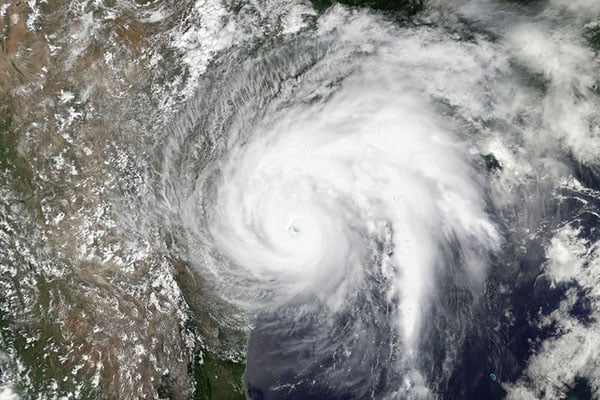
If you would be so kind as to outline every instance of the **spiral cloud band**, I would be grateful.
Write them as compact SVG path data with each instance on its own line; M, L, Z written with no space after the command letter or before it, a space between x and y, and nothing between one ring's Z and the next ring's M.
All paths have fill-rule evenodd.
M318 303L329 317L354 309L358 292L367 290L375 276L383 291L384 304L377 307L389 307L386 323L395 328L402 351L401 363L407 368L419 345L420 329L438 282L446 277L463 280L456 285L479 290L487 271L487 256L499 246L499 236L486 210L485 194L475 171L478 159L468 151L452 122L440 118L439 106L431 103L421 88L412 86L404 68L386 53L395 49L383 47L382 51L360 41L347 48L331 48L328 42L335 33L324 32L317 45L298 42L288 48L275 48L258 61L247 62L225 79L205 87L203 95L210 99L213 90L221 95L214 104L201 100L188 112L212 115L198 127L183 126L179 142L173 142L165 174L177 174L181 186L165 197L182 199L180 206L192 260L218 289L218 293L237 308L253 313L270 312L287 304ZM200 154L210 161L190 175L190 159ZM378 28L366 37L367 43L388 33ZM360 67L344 55L362 51Z
M229 268L241 268L261 284L280 285L286 295L302 291L312 291L333 307L339 307L353 285L361 284L364 268L381 268L392 283L390 296L398 296L400 305L398 325L407 341L411 341L419 326L425 295L432 291L432 274L443 265L438 245L441 241L456 240L467 258L466 268L476 281L485 273L485 260L478 257L481 247L491 249L496 240L496 233L485 213L481 190L471 178L468 157L442 123L436 123L427 104L420 104L410 90L386 79L393 70L367 75L361 73L347 79L325 104L299 104L271 115L248 131L244 147L234 142L222 167L209 221L211 235L216 245L235 265ZM386 249L379 265L370 265L376 240L384 241Z

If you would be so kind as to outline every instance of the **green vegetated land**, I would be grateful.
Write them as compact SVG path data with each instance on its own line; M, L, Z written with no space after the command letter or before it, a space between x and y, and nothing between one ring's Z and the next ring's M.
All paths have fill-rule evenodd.
M207 307L206 297L216 296L201 279L192 270L186 263L178 260L175 263L175 277L190 308L191 315L190 328L201 336L210 346L225 349L229 347L238 349L244 345L247 339L245 333L227 329L219 324L211 315ZM194 399L201 400L228 400L245 399L245 389L242 381L245 370L245 365L243 361L236 362L220 357L215 351L205 351L195 354L189 370L196 384Z
M17 191L22 197L29 197L31 194L31 183L32 175L31 170L25 159L18 154L18 136L11 128L12 118L9 110L4 110L0 109L0 170L4 179L10 178L10 182Z
M194 398L196 400L228 400L245 399L244 388L242 384L242 378L245 368L245 364L222 360L207 352L204 356L202 365L198 362L193 369L197 387Z
M600 50L600 24L586 29L585 33L584 33L586 38L592 47L597 50Z

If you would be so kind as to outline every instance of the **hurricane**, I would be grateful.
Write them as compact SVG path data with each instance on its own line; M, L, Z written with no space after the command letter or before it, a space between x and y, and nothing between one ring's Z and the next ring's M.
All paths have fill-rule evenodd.
M419 20L402 24L377 12L334 6L316 20L316 26L261 45L260 52L239 48L218 60L214 69L199 79L197 93L173 129L163 154L159 205L169 210L167 223L179 234L177 250L233 310L232 318L251 327L245 378L252 398L431 398L451 384L453 371L461 365L461 353L489 294L489 269L503 268L499 260L517 235L506 213L530 214L519 222L526 229L538 223L537 209L506 189L514 185L522 196L541 196L546 180L559 180L565 164L547 152L561 151L585 162L596 157L597 136L586 133L586 122L595 115L595 99L584 94L592 78L591 54L556 30L561 39L548 44L545 31L558 10L579 16L576 5L556 4L540 14L536 23L515 21L514 9L503 9L492 3L467 3L455 5L430 4L431 10ZM458 18L455 13L474 19L458 28L444 25ZM566 106L562 96L570 92L579 98ZM533 172L543 164L545 177Z
M600 168L600 3L594 0L476 0L383 2L254 1L234 3L198 0L189 14L176 14L184 28L167 33L186 73L168 82L176 97L163 97L146 136L131 140L130 159L106 168L140 171L134 180L121 171L109 191L115 220L111 228L132 254L121 268L143 277L137 264L145 250L161 261L159 270L174 274L173 283L160 293L183 293L176 313L188 354L157 368L162 386L186 362L207 373L181 373L200 385L230 378L212 360L244 366L240 384L247 399L591 399L600 396L599 252ZM163 21L170 5L152 5L147 22ZM162 56L148 60L152 68L161 68ZM118 126L125 137L134 124ZM64 104L75 98L61 92ZM161 310L156 295L149 302ZM168 85L157 78L152 87Z

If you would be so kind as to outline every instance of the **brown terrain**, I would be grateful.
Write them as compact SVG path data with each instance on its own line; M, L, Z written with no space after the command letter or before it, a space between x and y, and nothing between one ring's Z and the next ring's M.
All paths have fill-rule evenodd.
M59 0L41 4L38 17L22 0L6 0L0 20L0 156L2 199L0 217L0 246L0 306L1 350L8 354L6 363L15 387L27 398L35 393L45 393L50 399L65 394L78 398L243 398L240 376L244 366L216 356L222 332L197 295L198 286L187 266L143 242L125 237L114 220L124 213L135 223L137 209L129 208L127 200L143 196L139 185L146 163L154 162L149 154L140 155L145 148L152 148L160 129L170 116L159 112L163 100L174 93L178 83L172 77L183 72L169 44L168 32L181 24L191 3L167 4L172 13L158 22L145 22L143 16L158 6L158 2L105 1L101 8L87 2ZM144 248L140 255L131 249ZM113 198L125 199L115 205Z

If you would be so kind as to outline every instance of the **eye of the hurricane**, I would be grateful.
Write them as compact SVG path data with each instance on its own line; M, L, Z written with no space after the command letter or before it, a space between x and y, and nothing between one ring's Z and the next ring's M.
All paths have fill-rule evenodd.
M285 209L279 210L265 210L267 214L264 222L269 232L270 243L274 251L280 254L282 258L280 266L282 270L290 270L295 265L304 272L309 268L322 262L322 258L327 249L322 246L328 239L326 235L334 235L334 232L324 232L321 224L326 217L314 206L309 206L303 210L294 209L290 210ZM288 214L295 215L289 218ZM330 238L333 242L336 239Z
M322 221L317 220L314 215L306 215L291 218L284 223L283 235L276 245L286 257L284 269L290 268L290 264L294 265L296 260L300 262L304 265L297 265L298 272L309 272L308 270L312 268L316 268L324 262L323 258L327 251L324 245L329 241L332 242L336 240L335 238L327 238L326 234L336 234L333 232L324 232L321 225ZM308 209L308 212L315 212Z
M289 234L292 238L297 238L301 236L302 234L302 221L301 221L297 219L293 219L288 226L287 230Z

